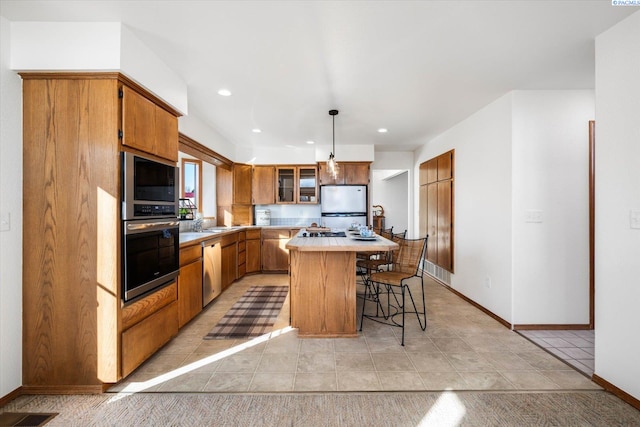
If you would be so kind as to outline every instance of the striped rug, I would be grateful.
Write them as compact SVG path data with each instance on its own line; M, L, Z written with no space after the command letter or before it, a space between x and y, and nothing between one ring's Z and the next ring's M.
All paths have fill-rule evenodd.
M231 339L256 337L270 331L278 316L289 290L288 286L253 286L247 290L243 296L238 300L218 323L203 339Z

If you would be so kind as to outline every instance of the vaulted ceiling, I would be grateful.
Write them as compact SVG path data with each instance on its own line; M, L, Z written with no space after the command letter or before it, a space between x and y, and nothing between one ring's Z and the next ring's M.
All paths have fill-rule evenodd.
M373 144L378 151L401 151L414 149L497 98L514 89L588 89L594 87L594 38L638 9L631 7L615 7L608 1L210 1L0 1L0 14L11 21L49 21L122 22L188 84L189 111L238 146L306 146L309 139L323 145L331 142L331 108L341 110L336 119L336 139L347 144ZM229 89L231 96L219 96L218 89Z

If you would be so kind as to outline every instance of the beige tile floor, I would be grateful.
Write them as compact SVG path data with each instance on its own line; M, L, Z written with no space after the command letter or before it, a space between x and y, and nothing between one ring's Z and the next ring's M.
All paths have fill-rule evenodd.
M413 390L554 390L599 389L597 385L580 373L516 333L508 329L432 280L425 277L428 323L426 331L421 331L415 318L407 324L405 346L400 345L400 329L365 320L364 328L357 338L325 339L298 338L296 330L289 328L289 308L287 300L272 333L254 340L202 340L204 336L249 287L255 285L288 285L288 275L249 275L233 285L181 330L180 334L126 379L113 387L109 391L256 392Z
M591 377L594 372L595 360L595 337L594 330L524 330L519 333L546 350L588 376Z

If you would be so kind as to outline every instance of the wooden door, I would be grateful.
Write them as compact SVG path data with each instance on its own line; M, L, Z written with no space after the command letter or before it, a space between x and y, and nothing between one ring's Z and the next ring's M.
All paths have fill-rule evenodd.
M252 202L252 195L251 191L252 183L252 166L245 164L234 164L233 169L233 204L250 205Z
M120 241L119 176L120 160L118 134L120 105L117 96L118 88L116 79L50 78L22 74L23 163L24 167L22 215L24 239L22 289L23 309L21 322L23 339L22 384L46 392L65 390L99 391L102 383L114 383L120 379L120 317L120 276L119 261Z
M450 179L452 178L452 160L453 152L451 151L437 157L437 172L437 180L440 181Z
M123 131L122 144L148 153L155 154L154 150L156 134L155 126L156 114L156 105L151 101L128 87L124 86L122 88L123 97L122 100L122 123Z
M320 185L336 185L345 183L344 178L344 174L342 170L343 165L341 164L339 165L340 169L340 172L336 178L334 179L328 171L325 161L318 164L318 180Z
M437 263L437 264L449 271L452 270L452 187L452 181L441 181L437 183Z
M177 117L165 110L155 105L155 154L159 156L175 162L178 160L178 121Z
M297 203L306 204L318 204L318 189L317 168L314 166L299 166L297 169L297 195L296 199Z
M246 272L249 273L259 272L261 268L261 245L260 239L253 239L249 240L246 240Z
M275 166L253 166L252 185L252 197L254 205L271 204L275 204Z
M183 326L199 313L202 309L202 272L203 264L201 259L197 260L180 268L180 275L178 279L178 321L179 328Z
M438 158L433 158L425 163L426 177L426 183L432 183L437 181L438 179Z
M262 271L288 271L288 258L289 252L286 248L286 244L290 238L290 230L284 230L262 229Z
M370 180L370 168L369 163L345 163L340 165L340 173L342 173L344 177L344 184L355 185L368 185Z
M438 183L433 183L426 186L427 211L426 214L426 230L429 237L427 243L427 254L426 258L433 263L437 263L438 257L438 213L439 215L438 206Z
M297 191L296 186L297 177L296 176L296 168L293 166L288 166L284 167L276 167L277 182L277 194L276 203L281 204L292 204L296 202L295 196Z
M232 283L236 280L237 258L237 246L236 242L228 245L221 248L221 256L222 260L221 273L222 289L225 289Z

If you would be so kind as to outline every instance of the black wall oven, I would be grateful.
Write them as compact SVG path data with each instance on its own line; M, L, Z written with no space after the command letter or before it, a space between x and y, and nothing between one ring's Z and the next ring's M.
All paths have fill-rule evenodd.
M178 194L176 186L177 168L174 164L161 162L128 152L122 152L122 181L123 185L122 216L122 298L125 303L130 302L172 283L179 274L179 223L177 219L178 207Z
M124 221L123 252L123 300L127 302L160 288L174 281L178 275L179 267L179 221L167 219L153 219L148 220Z

